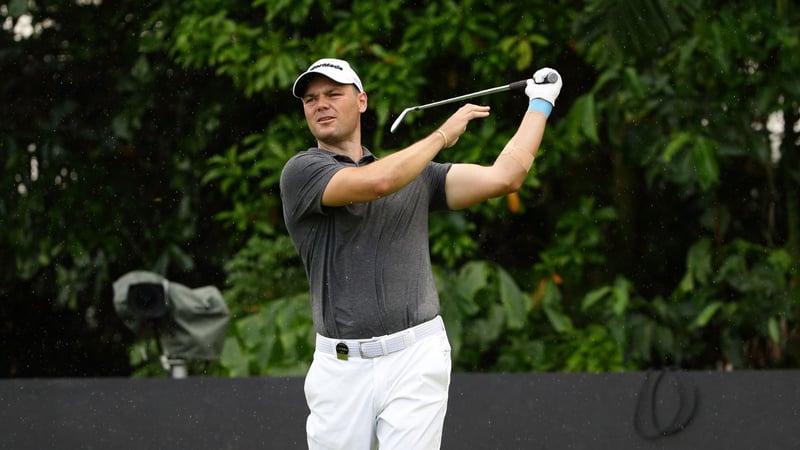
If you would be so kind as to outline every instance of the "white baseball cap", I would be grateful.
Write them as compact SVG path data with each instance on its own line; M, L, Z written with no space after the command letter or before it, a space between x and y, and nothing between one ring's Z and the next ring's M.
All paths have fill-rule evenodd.
M320 74L340 84L353 84L360 92L364 92L363 86L359 77L346 61L332 58L324 58L315 62L302 74L295 80L292 90L294 96L298 98L302 97L311 78L314 74Z

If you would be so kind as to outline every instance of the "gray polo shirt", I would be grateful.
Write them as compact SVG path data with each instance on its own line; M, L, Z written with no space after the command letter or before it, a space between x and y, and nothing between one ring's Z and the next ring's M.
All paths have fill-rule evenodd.
M446 209L445 179L451 165L432 162L417 178L398 192L377 200L340 207L322 207L322 195L331 177L342 168L372 163L376 159L367 149L358 164L348 157L317 148L312 148L296 155L287 162L281 174L280 185L285 223L306 270L310 286L313 322L317 333L331 338L358 339L390 334L431 319L439 313L439 300L431 269L428 238L428 215L431 210Z

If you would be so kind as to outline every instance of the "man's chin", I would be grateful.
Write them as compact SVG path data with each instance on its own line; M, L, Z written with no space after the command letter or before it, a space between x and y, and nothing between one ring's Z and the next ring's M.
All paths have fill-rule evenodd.
M320 133L315 135L316 139L321 143L331 145L335 145L343 141L338 136L332 133Z

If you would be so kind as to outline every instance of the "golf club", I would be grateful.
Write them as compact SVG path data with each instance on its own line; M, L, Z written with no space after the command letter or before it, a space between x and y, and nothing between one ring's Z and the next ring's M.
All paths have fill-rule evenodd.
M505 85L479 91L427 104L415 106L404 109L391 126L390 132L394 132L408 112L423 110L468 99L509 90L524 89L527 85L527 79L525 79ZM544 83L555 83L558 79L558 74L551 72L545 78Z

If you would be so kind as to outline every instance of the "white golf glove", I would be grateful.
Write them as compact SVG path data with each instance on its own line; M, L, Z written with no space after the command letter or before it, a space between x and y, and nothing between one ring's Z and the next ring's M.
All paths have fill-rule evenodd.
M558 72L551 68L545 67L536 71L531 79L527 80L527 86L525 90L526 95L532 100L538 98L545 100L554 106L562 86L562 78ZM556 81L552 83L546 82L546 77L553 72L558 77Z

